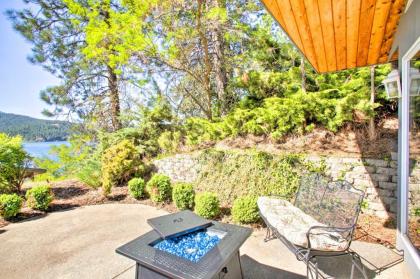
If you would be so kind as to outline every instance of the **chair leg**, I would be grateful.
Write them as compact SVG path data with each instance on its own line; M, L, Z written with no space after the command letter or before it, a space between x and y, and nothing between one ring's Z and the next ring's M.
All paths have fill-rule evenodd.
M320 276L318 267L318 263L316 257L311 258L313 259L314 271L311 265L311 259L310 259L306 261L307 267L307 278L310 279L314 278L316 279L321 278L318 276Z
M266 236L265 234L264 242L267 242L273 239L274 239L274 238L273 234L274 235L270 227L268 226L267 225L266 232Z
M358 254L357 254L353 252L351 253L352 259L352 264L351 273L351 277L349 278L353 279L354 273L354 268L356 267L362 274L364 278L364 279L368 279L367 274L366 274L364 266Z

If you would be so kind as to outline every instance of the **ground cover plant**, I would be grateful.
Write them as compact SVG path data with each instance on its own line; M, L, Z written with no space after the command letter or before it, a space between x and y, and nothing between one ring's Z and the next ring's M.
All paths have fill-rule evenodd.
M223 205L231 206L236 198L247 195L279 195L289 199L293 197L297 189L301 173L308 170L313 171L322 172L326 169L322 164L318 165L306 161L303 155L296 154L282 155L278 156L262 152L253 151L247 152L224 151L212 149L208 149L200 154L199 158L200 166L200 170L195 189L198 191L211 191L216 192L220 200Z

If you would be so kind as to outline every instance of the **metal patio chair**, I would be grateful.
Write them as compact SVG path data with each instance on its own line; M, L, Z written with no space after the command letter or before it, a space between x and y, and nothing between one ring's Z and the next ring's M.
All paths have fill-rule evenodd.
M362 273L364 278L368 279L364 267L358 255L349 249L364 196L364 192L355 188L349 183L345 181L329 181L320 174L308 173L303 176L293 204L276 196L260 197L258 203L260 214L267 226L267 233L265 241L277 238L283 242L296 256L298 260L306 262L307 268L307 278L319 278L320 274L318 266L317 257L339 256L349 254L352 258L352 265L350 278L354 277L355 267Z

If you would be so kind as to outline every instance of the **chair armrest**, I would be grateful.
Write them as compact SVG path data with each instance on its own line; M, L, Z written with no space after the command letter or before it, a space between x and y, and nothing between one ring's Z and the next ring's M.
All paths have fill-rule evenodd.
M354 226L346 227L321 226L314 226L310 227L306 235L307 237L308 244L308 248L311 248L311 236L316 235L327 235L331 238L337 241L337 242L344 239L347 243L347 247L350 243L355 226L354 224ZM346 237L342 236L342 238L337 237L337 233L341 235L347 233Z

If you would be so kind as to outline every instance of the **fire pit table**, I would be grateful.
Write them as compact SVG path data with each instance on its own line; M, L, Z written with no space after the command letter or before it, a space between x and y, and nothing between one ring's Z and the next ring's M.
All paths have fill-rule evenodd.
M248 228L206 220L196 215L190 211L186 210L181 212L147 220L154 229L116 249L116 252L136 261L136 278L147 279L156 278L160 279L169 278L185 279L242 278L242 272L240 260L239 248L249 236L252 230Z

